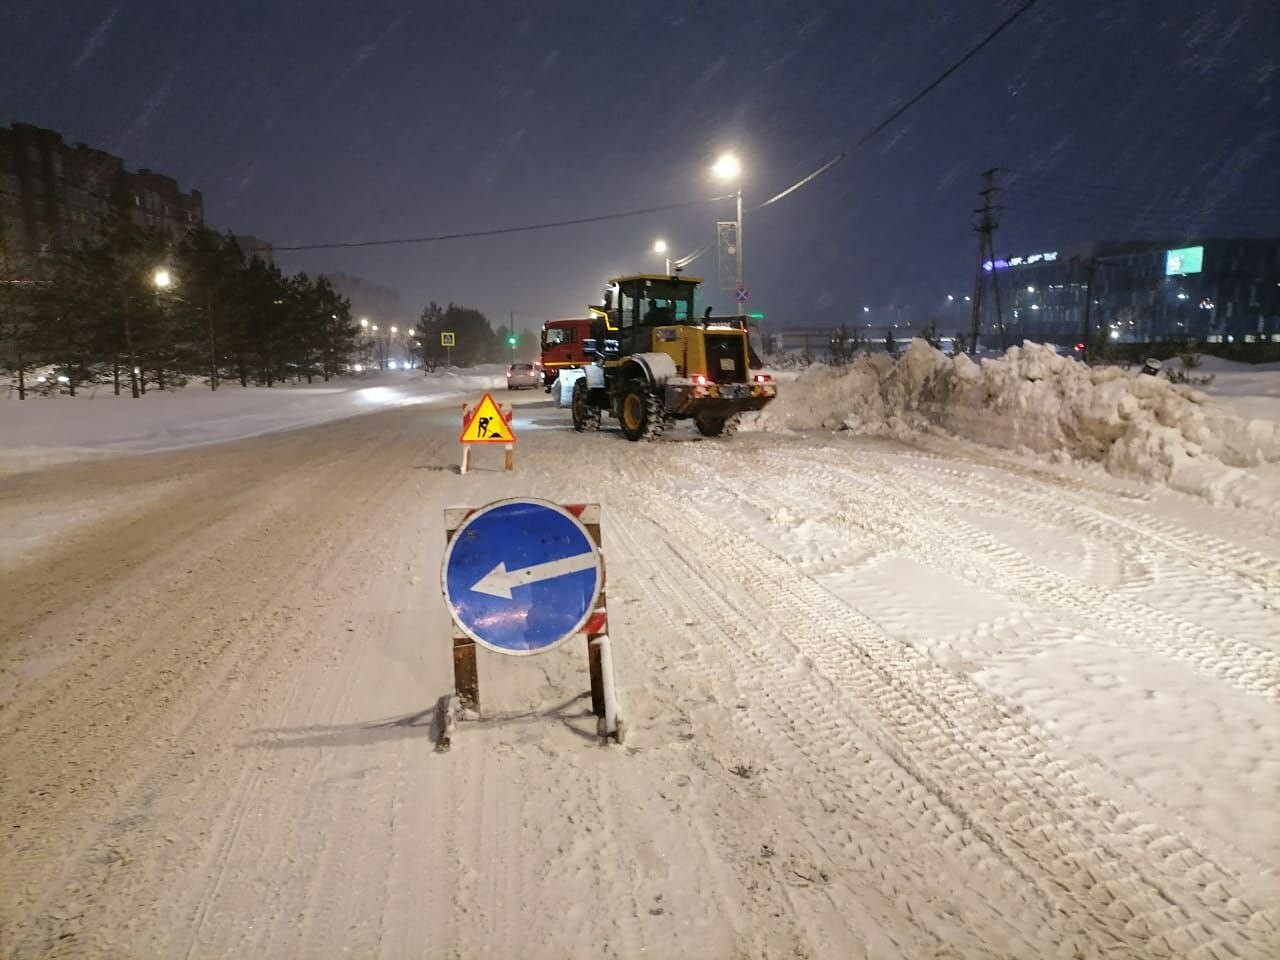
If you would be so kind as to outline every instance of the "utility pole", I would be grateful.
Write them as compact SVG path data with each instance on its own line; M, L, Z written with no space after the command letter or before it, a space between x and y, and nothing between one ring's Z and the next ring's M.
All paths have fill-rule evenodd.
M984 179L984 187L979 193L983 205L973 211L981 216L975 230L979 235L978 254L972 309L972 322L970 344L970 352L976 354L981 328L981 305L983 284L984 264L989 262L996 308L996 318L1001 348L1006 348L1006 341L993 241L993 237L997 224L992 215L1001 208L992 204L992 199L1000 190L993 181L1000 168L992 168L980 174Z

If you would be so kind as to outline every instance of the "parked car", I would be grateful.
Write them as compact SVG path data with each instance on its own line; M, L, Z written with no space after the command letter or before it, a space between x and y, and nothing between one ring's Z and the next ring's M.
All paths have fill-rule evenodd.
M509 390L524 388L535 388L541 385L540 375L534 363L512 363L507 370L507 385Z

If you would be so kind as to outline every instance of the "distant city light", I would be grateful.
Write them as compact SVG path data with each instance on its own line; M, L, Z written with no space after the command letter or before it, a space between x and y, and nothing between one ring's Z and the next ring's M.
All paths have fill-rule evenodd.
M1005 259L987 260L982 265L983 270L988 272L1007 268L1044 262L1052 262L1058 259L1058 251L1049 251L1023 256L1016 256Z

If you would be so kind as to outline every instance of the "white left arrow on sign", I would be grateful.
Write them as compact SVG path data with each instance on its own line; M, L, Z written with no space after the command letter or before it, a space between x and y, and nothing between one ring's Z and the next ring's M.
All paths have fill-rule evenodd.
M513 588L560 577L594 568L597 564L594 553L588 552L579 555L563 558L509 571L506 567L505 562L501 562L471 587L472 591L505 599L512 599Z

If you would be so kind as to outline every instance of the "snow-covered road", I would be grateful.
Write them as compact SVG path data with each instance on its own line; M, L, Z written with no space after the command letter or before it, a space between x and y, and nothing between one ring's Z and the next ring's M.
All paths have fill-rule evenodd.
M519 396L517 472L500 473L500 454L481 450L475 474L457 476L457 406L425 403L234 443L0 476L0 530L14 530L0 574L0 831L0 956L323 957L1275 957L1280 946L1280 520L1092 473L1037 466L991 453L817 434L628 444L615 433L577 436L541 393ZM624 747L596 742L581 645L526 659L480 655L485 720L463 724L449 753L433 753L431 712L452 683L447 622L439 591L443 508L514 495L603 504L612 636L629 731Z

